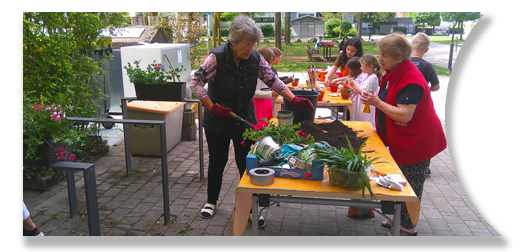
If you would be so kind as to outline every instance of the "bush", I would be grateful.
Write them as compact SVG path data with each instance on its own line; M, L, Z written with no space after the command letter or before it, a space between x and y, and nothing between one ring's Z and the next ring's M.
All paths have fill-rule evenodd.
M261 29L264 36L274 36L274 26L270 24L264 24L266 25L261 25L260 28Z
M229 35L229 30L227 29L223 29L225 30L221 30L221 36L224 37L228 37Z
M333 18L325 22L326 37L337 37L338 35L338 29L337 32L336 34L334 30L335 28L339 29L340 25L340 19L336 18Z
M393 32L396 33L394 32L399 32L403 34L406 34L407 32L407 27L401 27L397 26L393 28Z
M343 34L343 36L347 36L350 37L350 36L352 37L356 37L357 33L356 28L354 27L347 33Z

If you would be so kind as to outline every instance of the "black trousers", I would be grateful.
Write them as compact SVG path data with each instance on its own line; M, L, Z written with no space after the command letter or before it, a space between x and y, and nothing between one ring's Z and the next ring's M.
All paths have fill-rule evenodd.
M220 137L206 130L205 133L207 141L209 154L208 179L207 198L207 203L214 204L216 205L220 192L222 184L222 179L229 156L229 149L231 140L233 143L235 155L235 161L241 178L245 172L246 168L246 157L250 150L250 146L255 143L252 141L245 141L244 145L241 144L242 140L241 135L239 139L230 139Z

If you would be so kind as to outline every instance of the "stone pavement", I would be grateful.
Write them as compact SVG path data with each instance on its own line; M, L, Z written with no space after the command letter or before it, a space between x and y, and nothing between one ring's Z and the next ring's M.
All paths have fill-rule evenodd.
M168 154L169 186L170 209L172 223L164 226L160 158L132 157L133 176L125 177L124 142L114 146L108 154L95 162L101 231L103 236L232 236L235 192L239 179L232 148L231 149L215 217L206 220L199 217L199 211L206 200L207 182L199 179L199 153L197 141L187 141L178 143ZM497 232L489 225L472 205L456 175L448 149L432 159L431 169L432 173L426 180L421 207L420 217L417 227L420 236L500 236ZM289 236L384 236L389 230L380 226L383 217L353 219L346 217L347 207L323 206L304 204L281 203L280 207L272 206L263 212L267 225L264 229L259 230L260 235ZM88 230L82 173L76 173L77 195L80 215L70 219L66 186L66 182L61 182L48 191L40 192L24 190L23 197L35 223L40 226L46 236L88 236ZM207 174L208 150L204 144L205 175ZM244 235L251 235L249 223Z

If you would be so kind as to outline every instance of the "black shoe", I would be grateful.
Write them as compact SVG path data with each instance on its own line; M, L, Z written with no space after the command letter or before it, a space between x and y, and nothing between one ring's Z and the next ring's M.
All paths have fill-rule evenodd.
M262 228L266 225L265 222L264 217L262 216L258 216L258 228ZM250 217L251 223L253 218L252 215L252 214L251 212Z

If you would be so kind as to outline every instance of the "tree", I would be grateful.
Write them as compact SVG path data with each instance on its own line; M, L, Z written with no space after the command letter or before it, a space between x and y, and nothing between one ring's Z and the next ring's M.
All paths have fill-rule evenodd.
M456 20L454 20L455 14L454 12L442 12L441 15L444 21L450 22L454 22L454 25L457 24L460 31L460 38L462 41L462 36L464 28L464 22L475 20L481 18L481 13L479 12L457 12L457 15ZM454 30L455 32L455 28L454 26Z
M221 32L220 17L220 13L218 12L214 12L213 15L213 47L217 47L217 46L221 45Z
M364 12L363 14L363 18L364 22L371 23L372 23L374 31L379 29L380 27L380 22L383 21L392 21L395 16L395 12Z
M362 28L363 16L363 12L358 12L357 27L357 37L360 38L362 37Z
M291 13L289 12L285 12L284 14L285 32L285 45L291 45L291 40L290 42L291 37L290 26L291 21L290 16L291 18Z
M416 14L414 23L420 23L424 26L425 23L429 25L427 26L439 26L441 22L441 17L440 12L418 12L414 13Z
M281 43L281 12L275 12L275 47L280 48L278 49L282 50Z

